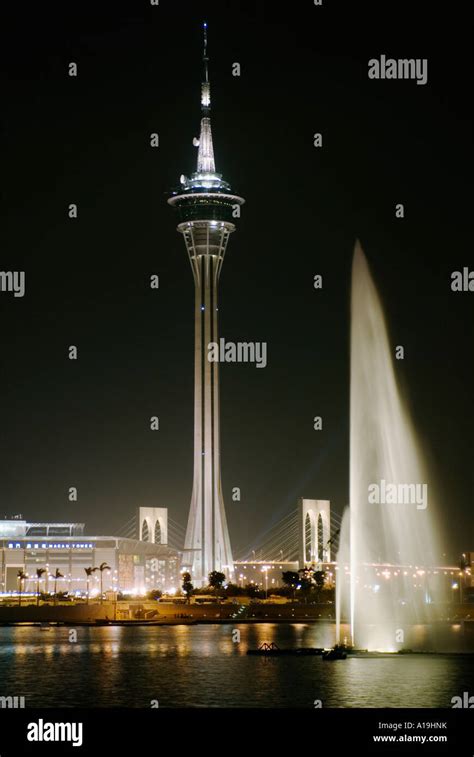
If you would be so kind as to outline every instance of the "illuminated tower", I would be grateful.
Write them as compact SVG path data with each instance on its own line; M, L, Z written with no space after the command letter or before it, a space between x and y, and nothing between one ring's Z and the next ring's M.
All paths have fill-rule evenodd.
M183 235L193 274L195 287L195 379L194 412L194 474L192 495L186 535L183 567L189 570L196 585L206 584L209 572L215 570L223 572L231 579L233 572L233 561L221 485L219 401L219 363L208 361L208 344L218 341L218 284L229 236L235 229L233 219L239 216L244 199L231 193L231 188L215 170L215 166L210 117L210 86L208 72L207 41L207 25L204 24L203 80L201 88L201 122L199 139L192 142L198 147L197 170L191 177L181 176L179 189L173 191L168 201L179 213L178 231Z

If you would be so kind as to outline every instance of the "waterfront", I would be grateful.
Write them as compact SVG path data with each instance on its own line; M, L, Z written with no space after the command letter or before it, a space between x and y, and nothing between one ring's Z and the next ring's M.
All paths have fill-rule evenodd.
M315 700L321 700L322 707L451 707L451 698L471 689L474 676L474 654L418 654L396 655L370 659L354 658L341 662L326 663L319 657L304 658L286 657L268 659L246 656L247 648L257 648L263 641L276 642L280 647L327 646L333 642L334 624L322 622L313 624L236 624L152 627L83 627L77 629L77 642L69 641L71 628L55 626L45 633L38 627L0 627L0 696L25 696L26 707L151 707L153 702L161 707L314 707ZM444 627L445 649L466 650L465 637L461 640L459 626ZM416 635L426 639L425 629L418 629ZM240 632L240 643L233 642L236 630Z

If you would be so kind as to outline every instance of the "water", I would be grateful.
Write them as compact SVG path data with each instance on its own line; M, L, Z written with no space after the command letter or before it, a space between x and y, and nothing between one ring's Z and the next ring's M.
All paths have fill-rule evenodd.
M346 564L350 564L349 595L352 641L359 647L391 651L405 647L405 631L409 623L423 624L433 620L437 579L433 567L440 563L440 553L434 521L434 498L411 421L397 385L394 367L394 347L389 340L381 304L361 247L357 242L353 258L351 316L350 505L350 536L338 554L340 576ZM381 568L378 578L376 566L400 566L400 570ZM340 595L344 593L345 582L340 581ZM339 598L339 604L344 606L344 598Z
M77 628L78 643L69 643L69 628L57 627L46 633L35 627L0 627L0 696L26 696L26 707L150 707L151 700L158 700L160 707L218 707L313 708L315 700L321 700L323 707L450 707L451 698L471 689L474 676L474 655L396 655L386 658L323 662L320 657L286 657L267 659L245 655L248 648L255 648L264 641L275 641L280 647L329 646L334 643L335 625L329 621L311 624L200 625L196 626ZM459 627L445 627L446 644L463 648ZM240 631L241 641L237 644L231 640L234 628Z

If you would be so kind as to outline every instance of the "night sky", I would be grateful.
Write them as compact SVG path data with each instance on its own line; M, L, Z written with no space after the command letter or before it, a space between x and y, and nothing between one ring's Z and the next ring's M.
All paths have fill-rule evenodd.
M268 366L225 364L221 367L222 474L227 516L235 554L293 509L299 496L329 499L339 515L348 501L349 303L351 260L355 239L360 238L384 303L392 343L405 346L405 359L396 366L430 464L441 510L447 560L473 547L473 293L452 293L450 272L473 266L471 218L470 64L468 30L454 13L437 12L431 3L355 3L349 12L340 2L301 0L297 3L160 0L159 7L130 2L70 3L58 12L44 3L21 3L13 16L2 10L1 223L0 270L26 271L26 294L22 299L0 292L0 514L86 522L87 533L115 533L141 505L167 506L171 517L185 527L191 494L193 454L193 280L183 241L165 197L181 176L195 170L196 151L191 139L199 134L202 20L208 20L213 130L217 169L246 200L236 233L230 239L220 284L220 335L227 340L268 342ZM414 81L369 81L367 60L380 56L428 58L428 85L420 86ZM68 219L68 204L78 203L79 219ZM160 432L148 430L151 415L160 417ZM323 274L323 291L313 290L314 274ZM323 148L313 148L313 133L323 132ZM395 203L405 204L405 219L395 219ZM323 432L313 431L313 416L323 416ZM68 502L68 487L78 486L78 502ZM66 75L70 61L78 62L78 78ZM80 349L77 362L67 359L71 343ZM160 275L159 291L149 289L149 276ZM151 132L159 132L160 148L149 147ZM232 502L231 489L241 487L242 502ZM241 63L241 77L232 77L233 62Z

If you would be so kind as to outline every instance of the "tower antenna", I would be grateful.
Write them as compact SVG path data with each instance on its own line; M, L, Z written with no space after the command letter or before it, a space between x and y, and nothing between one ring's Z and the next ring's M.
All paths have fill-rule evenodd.
M203 80L201 84L201 113L203 118L208 118L210 113L211 98L210 93L210 86L208 68L209 59L207 53L207 44L208 40L207 35L207 22L203 22Z
M206 83L209 81L208 74L208 63L209 59L207 55L207 22L203 22L203 52L204 74L204 80Z

